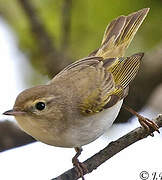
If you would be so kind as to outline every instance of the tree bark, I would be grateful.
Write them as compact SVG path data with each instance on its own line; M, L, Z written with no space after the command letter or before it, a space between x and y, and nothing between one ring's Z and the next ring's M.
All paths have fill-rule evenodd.
M0 152L13 148L27 144L28 144L35 141L35 139L27 134L21 130L19 129L21 128L17 127L15 123L11 122L6 120L7 121L4 121L0 122Z
M40 53L43 57L43 63L47 73L51 78L55 75L72 61L68 58L67 54L63 51L58 51L55 46L53 40L53 38L51 38L49 32L47 32L45 26L37 13L37 12L31 1L27 0L18 0L27 17L29 21L29 23L33 36L37 42L37 43ZM64 22L63 29L66 25L66 30L69 23L69 21L70 15L69 18L64 19L63 17ZM64 33L65 37L66 36L68 35ZM68 39L67 37L66 42ZM67 41L66 44L67 46Z

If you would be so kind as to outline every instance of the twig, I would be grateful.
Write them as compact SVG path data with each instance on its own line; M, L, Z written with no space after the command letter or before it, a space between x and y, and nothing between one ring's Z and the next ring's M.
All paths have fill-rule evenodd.
M20 3L22 8L23 8L30 23L30 27L33 34L37 42L37 44L40 50L40 54L43 54L44 63L47 70L48 74L52 77L56 74L68 64L69 64L69 59L64 53L63 51L59 52L54 45L53 38L51 38L49 34L46 30L44 25L37 12L35 8L29 0L18 0Z
M23 145L28 144L35 141L36 140L18 128L15 123L5 120L7 121L0 121L0 152L13 148L18 147Z
M20 3L22 8L24 9L24 11L26 14L30 23L30 25L31 29L39 43L38 45L41 46L41 50L45 51L45 53L49 53L56 50L55 49L55 48L48 33L46 31L44 27L43 23L40 18L37 14L36 12L37 12L36 10L31 3L31 1L27 0L19 0Z
M150 135L149 134L146 129L143 128L143 127L139 127L135 129L117 140L110 143L109 144L108 146L85 161L83 162L86 167L87 167L88 173L92 172L94 170L107 160L109 159L116 154L130 145L142 139L143 139ZM59 176L51 180L75 180L79 179L78 174L75 168L73 168L65 172ZM162 127L162 115L159 115L158 117L153 120L158 124L159 128Z
M64 51L66 51L68 47L69 43L70 34L71 18L72 4L72 0L64 0L62 8L62 41L61 46Z

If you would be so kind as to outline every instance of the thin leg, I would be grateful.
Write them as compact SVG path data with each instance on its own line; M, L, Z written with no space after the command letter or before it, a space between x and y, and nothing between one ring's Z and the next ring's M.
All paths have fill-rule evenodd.
M85 180L84 176L84 172L87 172L88 171L86 167L85 167L83 163L79 162L78 157L82 154L80 153L84 150L80 147L76 147L74 148L76 152L76 153L74 157L72 159L73 166L75 166L77 170L79 175L82 179L83 180Z
M145 130L146 128L149 133L150 131L150 135L153 136L154 136L152 132L153 130L158 132L159 133L160 133L158 125L154 122L142 116L131 108L124 104L123 103L123 107L128 111L134 115L137 116L138 119L140 124L141 124L141 126L145 128Z

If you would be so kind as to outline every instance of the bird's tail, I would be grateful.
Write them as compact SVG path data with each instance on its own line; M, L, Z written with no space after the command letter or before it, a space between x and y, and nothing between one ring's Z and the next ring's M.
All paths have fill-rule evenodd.
M90 54L90 56L99 56L104 58L119 57L125 56L124 55L125 51L128 47L136 33L138 29L147 15L149 8L145 8L143 9L138 11L131 14L127 16L121 16L111 22L107 27L104 34L102 42L100 48Z

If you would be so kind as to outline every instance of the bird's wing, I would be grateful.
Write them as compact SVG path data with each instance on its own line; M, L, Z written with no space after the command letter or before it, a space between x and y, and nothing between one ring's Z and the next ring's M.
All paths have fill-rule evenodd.
M103 109L112 107L114 105L126 95L127 88L130 83L134 78L139 68L141 58L143 57L143 53L139 53L129 57L123 58L111 58L103 60L99 57L93 57L86 59L81 60L74 63L70 65L60 72L51 82L56 80L61 81L63 79L73 86L76 90L77 95L79 100L79 108L82 113L86 115L96 113L102 111Z
M108 67L108 72L109 70L112 74L113 75L116 89L118 89L118 91L114 92L112 94L120 98L118 99L120 100L126 97L128 93L129 87L130 82L134 79L139 69L141 60L144 55L144 53L138 53L126 58L116 58L117 60L116 64L114 66ZM107 108L111 106L108 104L104 107Z
M133 13L127 16L121 16L111 22L107 27L104 34L102 42L100 48L92 52L89 56L97 56L105 58L103 59L114 57L123 57L125 52L135 35L140 26L147 15L149 8L146 8L139 11Z
M140 61L143 57L143 53L141 53L125 58L113 58L105 60L102 65L101 63L97 65L96 71L99 77L100 77L99 84L98 88L93 91L90 96L86 97L83 101L82 106L82 111L86 114L92 114L100 111L106 108L109 108L116 104L117 102L125 97L128 90L128 86L130 83L135 77L138 71L140 65ZM109 61L114 61L116 65L115 66L111 66L109 65Z
M83 97L81 100L80 107L79 107L82 113L86 115L89 114L93 114L102 111L104 106L109 103L111 102L112 105L116 103L118 100L119 99L115 97L117 96L111 96L113 93L114 92L118 91L118 89L116 89L114 79L112 73L108 72L104 66L103 61L100 61L99 63L92 67L95 67L89 71L92 71L86 75L88 75L88 85L86 82L85 86L89 86L88 89L88 90L85 96L81 96ZM111 60L114 60L115 62L115 58Z
M92 66L97 64L101 61L103 61L103 58L101 57L89 57L76 61L73 63L67 66L54 77L50 82L50 85L53 81L54 80L55 82L55 79L61 77L61 76L65 76L69 74L70 76L73 72L78 71L80 71L80 69L84 69L84 68Z
M116 58L112 58L107 61L109 62L104 64L103 57L89 57L75 62L71 64L65 68L51 80L49 84L54 84L56 81L64 83L68 82L68 85L71 86L76 89L74 93L77 93L77 99L78 97L80 103L79 108L80 109L82 113L95 113L101 111L104 106L104 105L108 103L110 99L109 94L116 91L114 79L112 73L108 72L108 67L111 68L112 64L116 63ZM111 97L111 101L116 100L115 96Z

